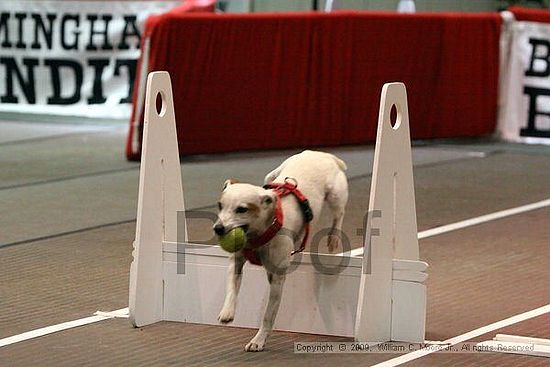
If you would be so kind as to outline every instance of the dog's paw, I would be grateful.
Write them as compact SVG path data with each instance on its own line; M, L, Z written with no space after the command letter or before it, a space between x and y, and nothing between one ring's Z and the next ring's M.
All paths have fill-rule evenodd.
M246 345L244 349L247 352L259 352L264 350L265 342L261 343L256 342L253 340L246 344Z
M218 316L218 321L223 324L227 324L232 322L234 319L234 310L223 308Z

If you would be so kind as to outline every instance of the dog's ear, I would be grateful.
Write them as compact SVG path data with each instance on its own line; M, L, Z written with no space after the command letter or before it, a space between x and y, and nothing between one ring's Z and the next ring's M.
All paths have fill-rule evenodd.
M237 179L231 178L232 179L227 179L224 183L222 191L226 189L229 186L236 183L240 183L239 182Z
M263 208L267 208L271 206L272 206L276 199L276 197L273 193L269 192L267 192L261 196L261 205Z

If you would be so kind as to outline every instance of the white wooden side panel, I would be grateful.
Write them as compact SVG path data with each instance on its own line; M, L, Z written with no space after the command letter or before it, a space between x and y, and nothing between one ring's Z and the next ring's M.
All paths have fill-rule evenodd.
M325 275L317 273L311 264L302 264L297 270L287 276L281 304L274 329L298 332L329 335L353 336L355 320L358 290L360 279L360 268L337 275ZM164 260L165 297L164 302L164 315L166 320L218 325L217 316L222 307L225 289L227 259L220 261L219 257L186 254L185 274L177 274L177 262ZM231 326L258 328L264 312L268 293L268 284L264 268L246 264L244 270L241 291L238 298L235 319Z
M391 340L392 259L409 260L418 260L418 246L410 138L406 89L402 83L390 83L383 86L381 98L375 153L369 205L369 213L378 212L382 217L370 217L366 233L363 265L366 270L361 279L355 336L357 340L367 342L383 342ZM397 122L394 129L391 125L390 114L393 104L397 109Z
M129 306L129 317L134 326L144 326L163 319L162 311L163 287L162 244L164 240L177 241L177 211L184 211L183 192L178 147L170 78L168 72L155 72L148 75L145 108L145 115L138 201L136 232L130 275ZM156 109L156 100L158 92L162 94L163 106L159 115Z

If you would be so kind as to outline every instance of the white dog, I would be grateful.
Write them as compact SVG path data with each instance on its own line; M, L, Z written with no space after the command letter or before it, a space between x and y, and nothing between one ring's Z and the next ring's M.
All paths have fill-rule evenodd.
M216 235L222 235L237 227L241 227L245 230L248 242L245 249L231 255L228 276L225 300L218 319L222 323L232 322L235 314L236 299L240 286L242 275L242 267L247 259L254 263L251 254L265 267L270 287L269 300L260 329L254 337L245 347L245 351L263 351L268 335L271 331L280 303L286 271L290 265L293 251L297 242L303 242L308 232L307 204L301 205L298 197L291 193L285 196L278 195L277 188L267 188L227 180L219 202L219 218L214 227ZM328 247L330 252L334 251L340 242L340 235L344 213L348 197L348 185L345 173L346 167L344 162L331 154L307 150L289 158L265 177L265 183L275 186L286 183L287 188L296 187L307 199L314 220L318 218L324 202L327 203L333 218L331 231L328 237ZM283 229L274 236L268 236L280 228L276 226L278 215ZM250 244L260 240L269 240L265 243L256 244L254 251Z

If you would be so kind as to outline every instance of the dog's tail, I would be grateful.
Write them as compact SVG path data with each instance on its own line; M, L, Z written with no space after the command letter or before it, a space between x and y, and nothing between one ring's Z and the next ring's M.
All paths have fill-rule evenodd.
M272 183L280 174L284 166L285 161L282 164L272 171L265 176L264 181L264 185L266 185Z
M339 158L334 155L331 154L331 155L338 166L342 171L346 171L347 170L347 166L345 162Z

